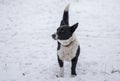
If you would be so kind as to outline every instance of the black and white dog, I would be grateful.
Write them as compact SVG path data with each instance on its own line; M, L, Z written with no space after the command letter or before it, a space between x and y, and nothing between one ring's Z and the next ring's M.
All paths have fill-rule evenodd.
M58 45L57 50L58 61L60 68L60 75L59 73L58 77L64 77L64 60L69 61L71 61L72 65L71 70L71 74L72 76L76 76L77 75L76 72L76 66L78 59L78 58L80 51L80 47L79 42L78 42L76 37L74 33L77 27L78 27L78 23L75 24L71 26L69 26L69 5L67 5L65 9L63 14L63 18L61 22L60 27L58 27L57 32L53 34L52 35L53 39L57 40Z

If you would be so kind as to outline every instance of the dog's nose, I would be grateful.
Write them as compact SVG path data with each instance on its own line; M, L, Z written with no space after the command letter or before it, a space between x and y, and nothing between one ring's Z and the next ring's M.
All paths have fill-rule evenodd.
M52 34L52 38L55 39L56 35L54 34Z

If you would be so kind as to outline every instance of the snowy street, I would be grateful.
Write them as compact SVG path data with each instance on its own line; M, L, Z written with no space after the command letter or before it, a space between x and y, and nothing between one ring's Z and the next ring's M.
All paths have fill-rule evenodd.
M120 81L120 0L0 0L0 81ZM77 66L77 77L71 77L70 74L71 62L65 62L65 78L58 78L55 76L59 73L59 68L57 60L57 52L56 50L57 46L57 42L52 39L51 35L55 32L61 21L63 12L65 7L70 2L70 9L69 13L70 21L70 26L79 21L79 27L75 33L79 41L81 47L81 51L79 59Z

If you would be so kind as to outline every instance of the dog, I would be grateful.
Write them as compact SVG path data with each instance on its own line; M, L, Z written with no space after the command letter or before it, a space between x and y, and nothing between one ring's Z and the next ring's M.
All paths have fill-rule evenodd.
M78 41L74 33L77 27L78 27L78 23L75 24L71 26L69 26L69 5L67 5L64 10L63 15L63 17L60 24L60 27L58 27L57 32L53 34L52 33L52 37L55 41L56 39L58 44L57 49L57 53L58 63L60 67L60 74L56 77L64 77L64 61L70 61L72 65L71 68L71 76L73 76L73 77L77 75L76 72L76 66L80 52L80 46Z

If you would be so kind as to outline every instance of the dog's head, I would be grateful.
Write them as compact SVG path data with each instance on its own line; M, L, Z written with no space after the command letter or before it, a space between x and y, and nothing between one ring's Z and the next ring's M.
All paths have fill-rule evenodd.
M52 34L53 39L58 40L66 40L70 38L70 36L71 38L74 32L78 26L78 23L75 24L71 26L66 25L62 25L59 27L58 28L56 32L57 33Z
M63 17L60 24L60 28L59 26L56 32L57 33L52 34L53 39L58 40L66 40L70 38L70 36L71 38L74 32L78 26L78 23L75 24L71 26L69 26L69 3L65 8L64 10Z

